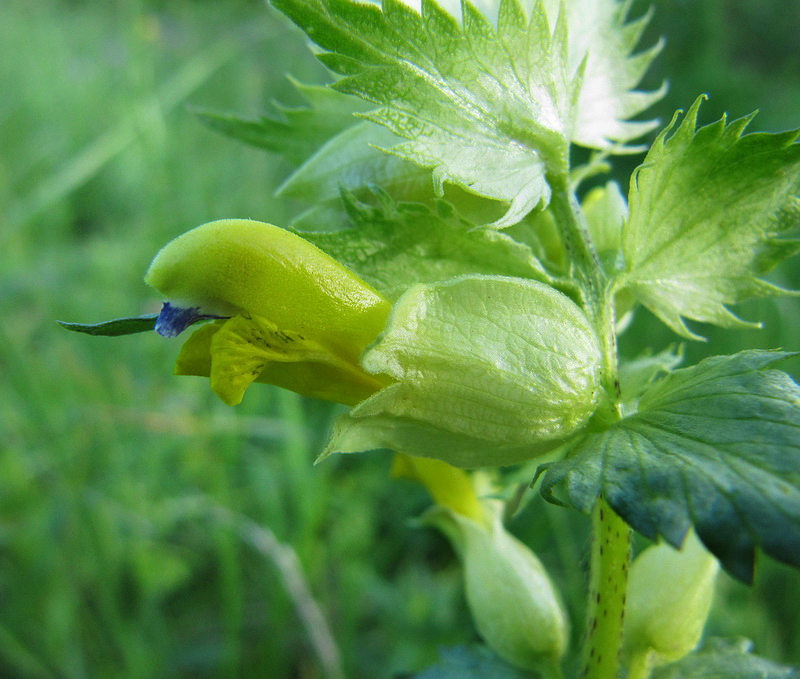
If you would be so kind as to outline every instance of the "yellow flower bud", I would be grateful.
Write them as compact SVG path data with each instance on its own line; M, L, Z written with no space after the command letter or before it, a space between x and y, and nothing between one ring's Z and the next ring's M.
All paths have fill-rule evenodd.
M560 676L558 665L567 643L567 619L555 590L542 564L529 548L505 530L501 518L503 502L479 498L474 487L487 479L437 459L425 458L400 453L395 456L392 471L394 476L413 480L425 486L437 504L422 517L422 523L438 528L451 541L463 565L466 596L476 627L486 643L498 656L519 667L538 670L545 676Z
M699 642L712 603L714 586L719 567L717 560L709 553L692 532L687 537L680 551L664 543L647 548L635 560L631 568L628 587L626 619L624 629L624 650L632 667L646 677L650 667L678 660L693 650Z
M540 561L528 547L506 531L496 511L488 524L476 521L444 506L435 506L423 517L425 521L438 527L452 542L463 564L466 598L478 631L488 646L499 656L515 666L542 672L546 676L554 674L566 647L568 632L567 618L555 589Z
M251 381L269 382L315 397L355 404L381 387L385 381L362 371L359 361L362 352L383 331L392 305L354 273L299 236L269 224L246 220L221 220L200 226L171 241L156 255L144 279L168 299L156 327L163 335L174 336L197 318L227 318L199 329L185 345L175 369L178 373L210 376L213 390L229 404L238 403Z

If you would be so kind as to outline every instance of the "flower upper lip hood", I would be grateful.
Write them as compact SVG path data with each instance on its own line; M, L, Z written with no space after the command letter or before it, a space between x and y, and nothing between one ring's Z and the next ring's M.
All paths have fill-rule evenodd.
M390 303L351 271L304 239L279 227L251 220L227 219L204 224L174 239L157 254L145 276L145 282L160 292L177 306L196 307L201 314L222 316L255 315L266 318L278 326L301 334L325 338L326 344L344 356L357 357L383 330L391 308Z
M275 226L250 220L230 219L206 223L169 242L155 257L144 279L167 299L154 327L160 334L172 338L197 320L218 319L198 329L184 344L176 363L176 374L209 376L213 390L229 405L238 404L252 381L271 383L310 396L354 405L384 386L387 380L366 373L360 364L361 353L382 333L391 312L391 304L350 270L301 237Z

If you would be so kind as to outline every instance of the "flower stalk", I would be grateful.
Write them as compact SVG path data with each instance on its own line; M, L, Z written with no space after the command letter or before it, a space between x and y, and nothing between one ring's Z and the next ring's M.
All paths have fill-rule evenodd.
M590 567L591 571L586 636L583 652L583 678L588 679L617 679L619 674L629 569L631 560L631 529L611 508L602 497L595 506L592 519L593 533Z
M594 325L601 343L603 357L601 382L607 397L601 401L596 416L608 425L621 418L619 403L620 388L618 374L616 319L613 285L606 273L590 235L587 223L579 204L569 184L568 175L561 173L548 176L552 192L550 207L561 230L565 247L571 259L575 281L580 291L584 309Z
M617 679L620 669L629 567L631 562L631 530L601 496L595 504L592 521L592 548L590 564L590 582L585 643L582 653L583 675L586 679ZM608 277L592 241L586 221L565 172L548 176L552 191L551 208L562 231L565 246L573 264L573 275L581 293L583 305L598 334L602 349L602 383L605 393L594 416L596 421L607 427L621 418L616 329L613 286Z

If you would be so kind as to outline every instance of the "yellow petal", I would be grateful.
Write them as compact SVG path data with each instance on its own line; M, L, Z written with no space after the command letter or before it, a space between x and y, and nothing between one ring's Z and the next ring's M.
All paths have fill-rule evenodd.
M176 361L174 373L178 375L200 376L209 377L211 372L211 341L213 337L220 329L224 322L220 321L202 326L192 334L184 344Z
M469 473L439 460L412 456L400 453L395 456L392 469L392 476L411 479L425 486L430 493L435 502L477 522L487 522L491 520L476 494Z
M259 317L235 316L228 320L204 326L194 333L185 344L176 364L177 374L210 376L212 389L228 405L238 404L251 383L257 381L274 384L310 396L352 405L365 398L386 384L379 379L364 372L357 363L352 363L321 343L291 331L279 329L276 324Z

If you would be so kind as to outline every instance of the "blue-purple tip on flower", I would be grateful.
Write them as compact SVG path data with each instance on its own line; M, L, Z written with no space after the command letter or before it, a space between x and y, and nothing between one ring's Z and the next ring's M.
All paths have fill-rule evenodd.
M201 320L217 319L225 317L204 313L202 313L200 307L196 307L184 308L173 306L168 302L165 302L157 319L155 325L155 329L160 335L170 338L176 337L188 327L193 324Z

